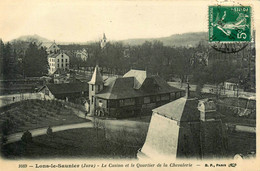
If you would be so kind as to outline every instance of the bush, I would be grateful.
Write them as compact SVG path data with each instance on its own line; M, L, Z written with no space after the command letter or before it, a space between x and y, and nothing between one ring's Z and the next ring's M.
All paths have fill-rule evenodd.
M22 142L27 143L33 142L32 141L32 135L27 129L26 133L25 131L21 138Z
M2 136L1 139L2 144L5 144L7 141L8 140L6 136Z
M14 124L13 120L8 119L6 120L2 123L2 129L1 127L2 133L3 135L7 135L12 131L15 126L15 122Z

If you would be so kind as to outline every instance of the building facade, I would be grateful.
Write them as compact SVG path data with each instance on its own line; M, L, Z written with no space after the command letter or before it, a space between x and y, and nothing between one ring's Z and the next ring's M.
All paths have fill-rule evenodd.
M78 50L75 52L75 56L80 59L84 61L87 61L88 57L88 53L86 49L84 47L82 50Z
M55 40L51 45L47 47L46 51L48 54L55 53L59 53L60 52L60 48L59 47L55 42Z
M49 74L52 74L58 69L68 70L69 68L70 59L68 55L67 54L62 52L63 53L52 53L48 55L49 70Z
M146 71L136 70L131 70L122 77L110 77L104 81L101 75L97 66L89 83L89 99L90 107L89 112L91 116L95 115L107 117L121 118L130 116L143 114L151 112L151 109L169 102L175 99L179 98L184 95L184 91L170 86L163 79L158 76L151 76L146 73Z

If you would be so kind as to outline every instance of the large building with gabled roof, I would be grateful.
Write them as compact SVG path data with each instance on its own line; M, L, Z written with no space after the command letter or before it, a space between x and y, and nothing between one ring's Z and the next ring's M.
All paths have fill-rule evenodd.
M182 90L172 87L164 80L157 75L149 75L146 71L138 70L131 70L122 77L110 77L104 81L99 70L98 65L95 70L89 83L89 91L90 111L90 115L96 115L108 117L127 117L131 115L137 115L151 111L151 109L167 103L180 97L185 94Z

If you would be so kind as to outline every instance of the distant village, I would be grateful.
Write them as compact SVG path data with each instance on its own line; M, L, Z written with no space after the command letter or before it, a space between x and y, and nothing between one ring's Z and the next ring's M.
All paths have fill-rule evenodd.
M1 82L0 86L1 120L2 155L8 158L18 155L34 156L25 151L12 152L12 148L22 146L17 143L22 140L24 148L32 149L38 154L36 143L52 137L52 141L48 140L49 146L55 146L54 142L59 140L60 135L54 129L60 127L65 130L61 125L74 124L70 131L76 131L75 124L85 124L81 129L93 128L93 132L89 132L90 139L89 148L96 144L94 152L79 150L82 157L90 155L98 157L115 155L116 156L144 159L171 158L209 159L216 158L249 158L255 156L256 144L255 50L253 42L240 52L224 54L216 51L202 41L195 47L182 47L174 48L165 46L160 42L146 42L139 46L123 45L119 43L110 43L104 33L100 41L88 46L72 45L60 45L55 42L25 42L29 49L23 49L17 42L12 45L1 42ZM32 133L39 127L44 130L40 136L34 137ZM21 139L12 138L14 133L26 131L27 135L21 133ZM72 132L67 136L83 135L86 130L81 132ZM66 142L66 145L76 146L75 142ZM99 149L107 149L107 154L101 153ZM37 73L41 66L48 66ZM34 63L36 67L27 71ZM61 156L72 155L61 152ZM73 151L74 147L69 147L68 151ZM30 54L35 55L33 59L30 59ZM46 152L46 156L54 154ZM109 142L110 146L104 146ZM6 72L5 67L9 67ZM76 141L77 137L72 138ZM40 60L44 61L38 64Z

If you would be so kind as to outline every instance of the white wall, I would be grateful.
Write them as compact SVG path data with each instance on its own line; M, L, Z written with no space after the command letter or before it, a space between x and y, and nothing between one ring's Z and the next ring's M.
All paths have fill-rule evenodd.
M153 113L149 127L145 143L141 151L143 153L151 159L166 158L170 157L171 159L175 159L177 154L178 141L179 131L179 126L177 125L177 121L172 120L162 116L156 113Z

